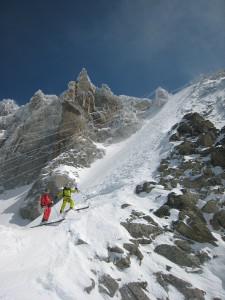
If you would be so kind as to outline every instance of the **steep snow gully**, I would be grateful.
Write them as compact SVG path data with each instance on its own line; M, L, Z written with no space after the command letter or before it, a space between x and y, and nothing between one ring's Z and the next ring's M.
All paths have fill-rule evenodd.
M141 248L144 258L141 267L137 259L131 258L131 267L123 271L119 270L111 263L106 262L107 253L107 247L115 244L119 246L130 239L128 232L119 224L130 215L131 210L121 210L121 204L128 203L135 209L148 213L150 209L158 208L162 203L155 200L159 195L163 195L163 190L156 190L154 195L143 198L137 197L134 193L135 186L143 180L151 180L161 159L167 152L167 134L171 127L182 118L187 97L190 93L192 86L190 86L170 98L168 103L148 119L142 129L125 141L106 148L106 157L94 163L90 169L81 170L79 187L83 194L74 197L78 208L88 201L90 208L79 213L72 211L68 213L64 222L57 226L40 227L32 229L27 226L16 226L10 223L10 219L14 216L11 210L7 213L6 203L1 213L0 240L0 300L74 300L89 299L98 300L111 298L105 294L100 294L97 285L98 280L102 274L106 273L117 279L120 286L131 281L148 281L148 289L146 293L150 299L165 299L169 295L169 300L185 298L174 288L170 288L167 294L157 282L153 274L160 271L165 271L166 260L153 251L155 245L162 243L171 243L170 234L164 235L155 240L153 244ZM212 299L217 296L225 300L225 294L221 268L218 273L214 264L201 274L189 274L172 262L173 267L171 272L206 292L206 299ZM57 218L60 203L55 206L52 215L52 219ZM97 283L90 294L85 291L93 282ZM13 203L12 197L5 202L11 207ZM118 291L113 298L121 299ZM161 219L161 226L165 225L167 221ZM36 224L40 221L40 217L31 224ZM220 261L220 265L225 266L224 259ZM216 255L223 250L219 246ZM25 187L23 193L27 192Z

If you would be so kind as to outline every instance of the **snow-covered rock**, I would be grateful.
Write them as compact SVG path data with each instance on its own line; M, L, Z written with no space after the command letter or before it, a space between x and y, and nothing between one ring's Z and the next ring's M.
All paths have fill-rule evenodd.
M94 93L96 88L92 82L91 81L86 69L84 68L83 68L77 78L77 82L78 92L79 94L79 90L81 92L90 92Z
M7 115L15 113L16 109L17 111L19 107L14 100L10 99L2 99L4 100L0 101L0 117L3 116L7 116Z
M169 94L166 90L161 87L158 87L155 92L155 98L154 103L159 107L163 106L167 102L169 98Z
M35 93L27 104L19 108L12 114L3 118L0 122L0 128L2 130L2 137L0 141L0 164L1 178L0 182L6 189L25 184L34 183L33 187L22 206L21 211L24 217L31 217L30 210L32 210L32 218L36 217L40 212L37 207L36 202L40 193L48 181L48 177L52 179L51 172L60 165L63 164L80 168L89 166L96 159L102 157L103 152L96 147L95 142L107 143L118 142L128 137L136 131L140 127L145 116L140 114L140 110L143 113L149 109L145 99L145 104L139 107L137 103L142 101L142 99L130 100L114 95L108 86L104 85L99 89L94 86L90 79L86 70L82 69L76 81L69 82L68 89L59 96L53 95L46 95L40 89ZM52 185L57 188L58 180Z

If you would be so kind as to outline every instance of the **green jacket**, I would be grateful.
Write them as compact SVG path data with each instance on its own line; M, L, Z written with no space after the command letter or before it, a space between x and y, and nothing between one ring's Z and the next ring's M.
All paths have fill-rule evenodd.
M62 198L71 198L71 194L77 192L78 194L79 190L77 188L73 189L69 188L70 189L66 189L64 188L63 190L58 193L57 194L58 197L60 198L64 197Z

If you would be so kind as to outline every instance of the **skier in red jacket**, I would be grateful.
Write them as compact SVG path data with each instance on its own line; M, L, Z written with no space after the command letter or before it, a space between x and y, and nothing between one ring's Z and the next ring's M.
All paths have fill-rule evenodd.
M46 208L44 210L43 219L42 217L42 222L47 222L49 218L51 211L51 207L52 207L54 203L51 196L50 197L49 191L47 188L44 193L41 195L40 200L40 204L42 208Z

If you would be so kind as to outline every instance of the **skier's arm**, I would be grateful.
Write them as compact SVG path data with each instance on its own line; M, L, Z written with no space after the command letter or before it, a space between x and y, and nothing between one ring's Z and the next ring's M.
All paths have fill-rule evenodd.
M62 198L63 194L63 191L61 191L57 193L57 197Z

